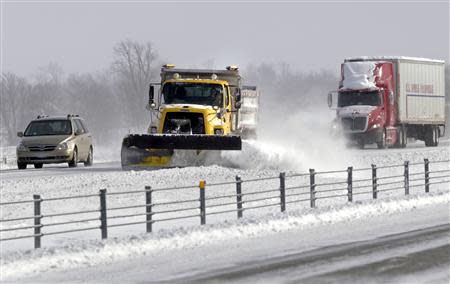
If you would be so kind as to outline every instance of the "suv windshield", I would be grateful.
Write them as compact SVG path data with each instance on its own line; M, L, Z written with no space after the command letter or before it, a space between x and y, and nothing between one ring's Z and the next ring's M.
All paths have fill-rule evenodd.
M33 121L29 124L24 133L24 136L33 136L54 135L70 135L72 132L72 128L71 124L69 120L43 120L39 121Z
M217 106L223 106L223 86L216 84L209 84L187 83L166 83L163 88L162 94L164 98L165 104L195 104Z
M338 106L339 107L343 107L355 105L364 105L377 106L381 105L381 97L378 91L374 91L370 92L343 92L339 93Z

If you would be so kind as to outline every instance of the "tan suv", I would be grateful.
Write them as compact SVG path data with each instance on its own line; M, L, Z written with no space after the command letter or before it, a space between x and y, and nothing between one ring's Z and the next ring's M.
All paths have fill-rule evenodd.
M17 135L22 138L16 150L17 156L17 165L19 169L26 169L28 164L34 164L34 168L42 168L44 163L68 163L69 167L76 167L78 162L84 162L84 166L91 166L93 162L93 153L92 138L83 119L76 115L68 115L65 117L58 117L38 116L37 119L31 121L24 132L18 132Z

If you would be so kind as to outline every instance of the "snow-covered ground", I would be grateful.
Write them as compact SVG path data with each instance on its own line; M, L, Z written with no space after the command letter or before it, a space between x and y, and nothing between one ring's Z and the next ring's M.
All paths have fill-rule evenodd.
M207 215L207 226L199 227L200 218L193 218L153 224L154 234L145 234L145 224L113 228L109 229L109 240L100 241L100 231L96 230L43 237L42 244L43 249L33 251L33 239L1 242L2 279L32 282L60 281L121 282L130 279L137 282L152 279L169 280L173 275L181 276L184 270L191 273L202 272L204 267L213 263L218 267L231 265L230 260L241 254L248 257L240 260L250 261L264 256L262 252L273 253L279 255L293 250L300 251L360 239L369 239L395 231L422 228L432 224L449 223L449 183L430 186L430 194L425 194L423 186L411 188L411 195L405 198L403 190L380 192L377 201L372 201L372 194L354 195L354 204L347 204L346 197L316 200L317 209L309 209L309 202L291 203L287 205L288 214L280 214L278 206L244 211L244 219L236 221L236 213ZM295 173L306 173L310 167L317 171L344 170L349 166L356 168L366 168L373 164L381 165L401 164L406 160L415 163L427 158L431 161L450 160L449 141L442 141L440 146L427 148L420 142L411 144L405 149L380 150L372 148L363 150L347 149L322 151L302 144L292 144L290 148L268 140L262 144L246 143L244 151L238 154L231 152L225 153L214 165L149 171L122 171L116 157L111 156L89 168L79 167L71 170L64 165L45 165L43 169L30 169L19 171L12 167L1 169L1 201L30 200L33 194L40 194L42 198L94 194L104 187L109 192L123 192L133 190L143 190L146 185L156 188L197 185L202 179L207 181L206 197L234 194L234 185L208 186L214 183L234 180L237 174L244 180L271 177L275 178L258 182L243 182L243 192L279 188L278 174L284 170L288 176ZM99 203L98 197L57 201L43 201L42 214L98 209ZM198 198L198 188L192 188L175 191L155 193L153 197L157 202ZM144 193L108 196L108 207L114 207L145 204ZM1 206L1 219L33 215L32 203ZM90 221L82 223L44 228L44 233L61 230L97 226L99 221ZM316 183L345 181L346 177L346 173L317 175ZM122 277L109 271L108 266L115 267L118 271L139 270L138 262L149 268L133 277L126 272ZM287 178L287 187L309 183L308 177ZM404 169L400 168L379 170L379 175L402 174ZM109 274L100 273L107 278L95 278L87 267L93 266ZM396 220L377 232L371 230L380 225L387 216ZM112 219L109 224L138 221L143 221L143 216L118 220ZM354 179L364 179L370 177L370 171L354 172ZM8 227L19 227L31 225L30 221L8 222ZM73 220L73 215L45 220L49 223ZM430 164L430 170L449 169L448 163ZM324 240L321 234L328 230L336 232L332 239ZM28 232L2 232L2 238L19 234L32 234ZM423 165L411 166L410 173L423 172ZM119 214L143 213L141 209L132 209ZM96 218L98 214L76 216L83 219ZM158 277L145 278L144 272ZM97 153L119 150L101 149ZM74 273L60 272L69 268ZM298 245L298 236L302 236L302 243ZM270 192L259 197L276 195ZM221 248L235 248L228 252ZM357 236L348 231L358 231ZM77 277L75 272L87 277ZM232 198L222 202L234 202ZM354 193L364 190L355 188ZM220 210L235 208L231 206ZM174 263L168 266L163 263Z
M246 218L242 220L201 227L190 227L164 231L153 234L140 234L130 237L117 238L103 241L68 242L61 247L7 254L2 259L2 279L9 282L46 283L70 282L75 283L132 283L174 281L182 283L191 278L190 282L195 282L196 277L213 277L217 271L230 270L238 270L246 265L266 259L287 257L291 255L336 245L373 239L388 235L440 225L449 225L449 213L450 197L448 193L442 193L419 197L399 198L348 205L321 208L316 210L296 211L285 214L280 213L260 218ZM357 258L351 255L339 257L341 262L353 262L352 267L347 263L346 269L372 263L406 252L404 247L401 252L377 251L376 259L369 256ZM408 253L416 252L448 243L448 238L435 240L428 238L425 244L420 243L407 248ZM253 276L253 282L284 282L292 277L292 272L285 275L276 273L268 278ZM432 270L428 277L439 275L439 281L448 281L448 260ZM295 273L297 279L307 278L323 272L317 268ZM326 265L326 273L343 268L334 262L333 266ZM368 280L354 275L355 280ZM430 279L422 273L422 280Z

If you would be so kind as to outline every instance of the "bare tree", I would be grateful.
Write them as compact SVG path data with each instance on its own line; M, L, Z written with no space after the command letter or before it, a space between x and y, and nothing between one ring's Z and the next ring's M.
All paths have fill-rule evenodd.
M120 94L124 106L126 106L126 110L129 114L130 122L137 124L147 123L147 114L144 107L145 105L148 85L151 80L155 78L156 72L155 63L157 55L150 42L143 44L138 42L129 40L125 40L116 44L113 50L115 58L112 67L112 69L116 75L116 89Z
M1 75L1 87L0 108L1 128L6 130L6 139L3 139L6 143L11 144L15 142L16 138L15 134L24 123L24 114L27 107L27 99L29 96L31 87L25 78L20 77L12 73L6 73Z

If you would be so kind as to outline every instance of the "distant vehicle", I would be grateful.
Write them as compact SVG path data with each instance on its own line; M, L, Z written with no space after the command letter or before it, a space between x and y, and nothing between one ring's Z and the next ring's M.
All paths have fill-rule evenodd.
M338 91L330 93L328 99L329 107L333 105L333 98L337 95L336 118L334 127L336 131L343 132L351 141L356 141L361 149L366 144L377 143L378 148L395 147L405 148L409 137L424 141L426 146L437 146L445 131L445 62L441 60L407 57L360 57L346 59L341 66L341 79Z
M43 164L54 163L68 163L69 167L76 167L78 162L84 162L85 167L93 165L93 153L92 138L84 120L77 115L68 115L65 117L60 117L38 116L37 119L31 121L24 132L18 132L17 135L22 138L16 150L17 156L17 165L19 169L26 169L28 164L34 164L34 168L42 168Z

